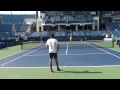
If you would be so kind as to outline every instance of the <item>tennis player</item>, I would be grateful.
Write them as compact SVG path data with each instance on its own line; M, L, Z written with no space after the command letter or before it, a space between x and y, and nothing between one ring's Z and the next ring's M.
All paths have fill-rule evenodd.
M52 59L54 58L56 63L57 69L57 71L62 71L59 69L58 60L57 53L59 50L59 46L58 41L54 38L54 34L52 32L50 35L50 39L48 39L46 43L46 47L49 48L49 57L50 55L49 64L51 72L54 72L52 68Z

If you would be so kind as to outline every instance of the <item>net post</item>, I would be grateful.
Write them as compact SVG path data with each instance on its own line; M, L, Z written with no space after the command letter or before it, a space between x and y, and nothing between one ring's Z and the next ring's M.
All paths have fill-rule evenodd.
M21 50L23 50L23 43L21 41Z
M112 48L114 48L114 41L112 41Z
M115 40L116 39L112 38L112 48L114 48L114 44Z
M115 40L113 33L111 36L112 40L112 48L114 48L114 44Z

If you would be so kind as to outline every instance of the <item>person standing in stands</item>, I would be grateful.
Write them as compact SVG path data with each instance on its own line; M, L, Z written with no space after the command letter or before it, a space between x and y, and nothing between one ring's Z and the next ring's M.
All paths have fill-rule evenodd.
M70 42L72 42L72 33L70 33Z
M40 41L43 42L43 38L41 34L40 39Z
M59 44L57 40L57 39L54 38L54 34L52 33L50 33L50 39L48 39L46 43L46 47L49 48L49 64L51 72L54 72L52 68L52 59L54 58L56 63L57 69L57 71L61 71L58 64L58 60L57 53L59 50Z

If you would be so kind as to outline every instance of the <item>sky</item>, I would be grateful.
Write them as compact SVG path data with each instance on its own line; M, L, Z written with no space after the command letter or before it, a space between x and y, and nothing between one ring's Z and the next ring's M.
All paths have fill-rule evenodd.
M10 13L15 14L35 14L37 12L35 11L0 11L0 14L12 14Z

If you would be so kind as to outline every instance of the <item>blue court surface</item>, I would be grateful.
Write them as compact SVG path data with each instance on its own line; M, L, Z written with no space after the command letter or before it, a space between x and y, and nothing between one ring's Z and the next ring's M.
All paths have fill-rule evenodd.
M83 44L79 45L63 45L59 46L61 47L58 53L58 56L59 66L91 66L98 66L115 65L120 65L120 52L110 49L98 46L99 45L89 44ZM24 50L21 52L11 56L5 57L7 58L0 59L0 66L3 67L49 67L49 57L48 48L47 48L44 46L40 46L36 49L30 50ZM56 66L54 59L53 61L53 66Z

